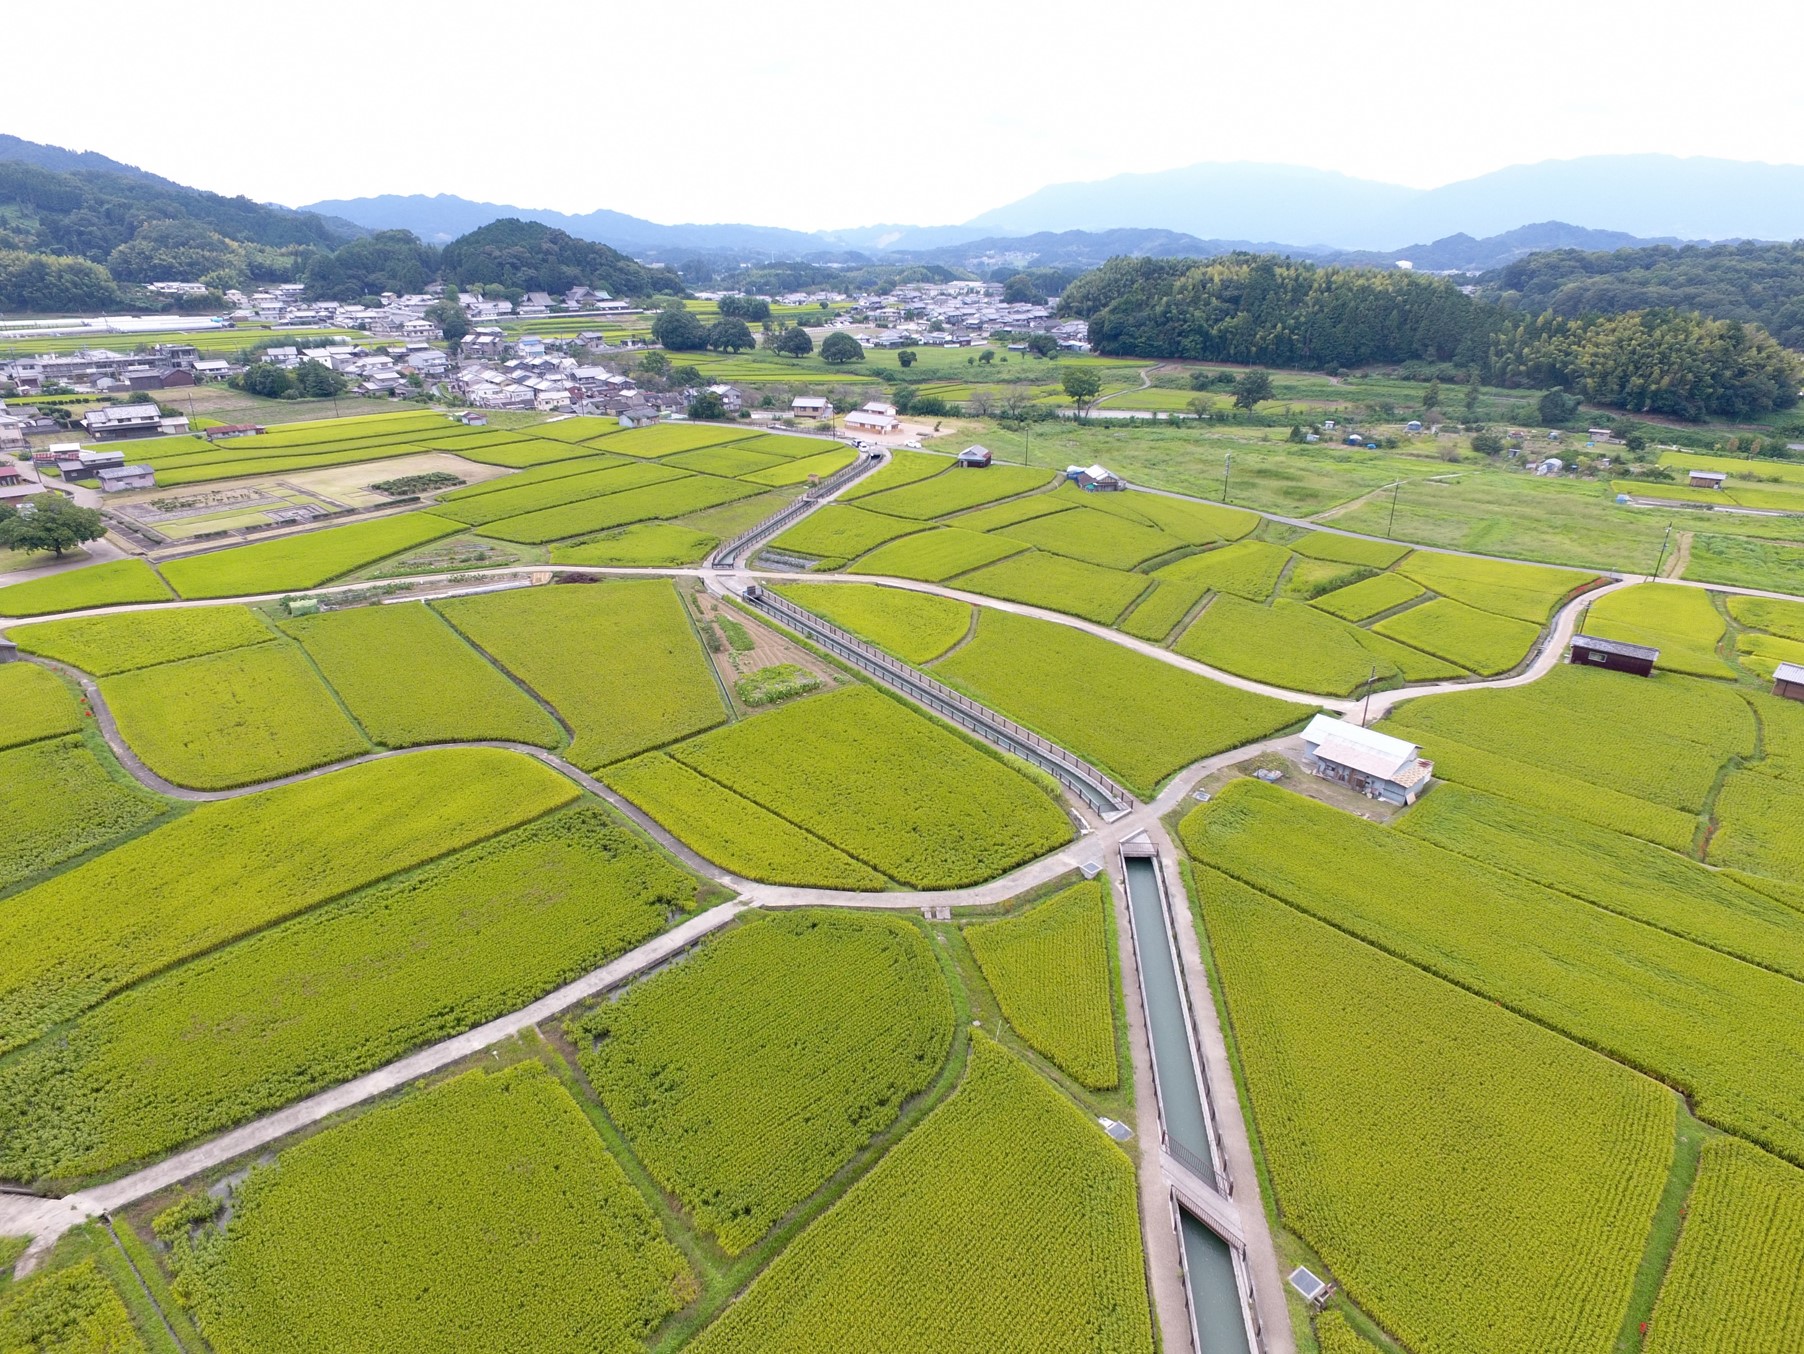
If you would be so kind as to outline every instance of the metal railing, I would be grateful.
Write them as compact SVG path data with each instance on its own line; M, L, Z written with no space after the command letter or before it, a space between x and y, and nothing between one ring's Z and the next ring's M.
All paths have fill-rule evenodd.
M1135 805L1132 796L1104 773L1046 738L1019 725L771 591L754 585L743 594L748 603L777 617L818 644L960 726L1040 767L1103 813L1126 813Z
M758 544L814 509L821 501L882 463L883 453L860 451L856 460L817 485L809 487L801 496L762 521L719 546L708 561L712 568L734 568L740 557L749 552Z

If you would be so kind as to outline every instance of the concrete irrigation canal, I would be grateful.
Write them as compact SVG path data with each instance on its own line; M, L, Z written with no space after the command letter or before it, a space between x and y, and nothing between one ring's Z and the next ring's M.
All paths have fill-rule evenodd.
M1162 1146L1160 1162L1171 1188L1174 1219L1183 1258L1193 1341L1198 1354L1254 1354L1263 1349L1236 1207L1197 1049L1193 1019L1181 977L1166 882L1154 846L1140 833L1120 846L1130 921L1151 1050Z

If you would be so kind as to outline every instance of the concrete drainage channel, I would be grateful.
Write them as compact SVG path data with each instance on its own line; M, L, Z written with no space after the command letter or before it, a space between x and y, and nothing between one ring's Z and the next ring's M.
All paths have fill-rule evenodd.
M1162 1147L1160 1164L1172 1189L1173 1222L1181 1246L1193 1343L1198 1354L1255 1354L1265 1348L1254 1301L1238 1210L1229 1197L1232 1187L1198 1055L1192 1017L1179 969L1166 883L1157 852L1142 833L1124 840L1119 851L1128 897L1128 912L1150 1042Z

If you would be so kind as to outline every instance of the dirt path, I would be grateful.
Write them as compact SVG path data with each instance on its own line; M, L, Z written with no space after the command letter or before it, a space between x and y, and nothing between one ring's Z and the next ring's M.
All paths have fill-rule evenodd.
M1689 530L1676 532L1674 547L1668 562L1662 571L1661 577L1672 580L1681 580L1689 562L1695 533Z

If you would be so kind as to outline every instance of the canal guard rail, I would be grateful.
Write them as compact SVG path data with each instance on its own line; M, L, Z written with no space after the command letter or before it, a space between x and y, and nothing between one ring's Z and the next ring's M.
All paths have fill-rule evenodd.
M752 584L743 591L743 600L832 654L862 670L918 704L1050 774L1109 821L1132 811L1134 798L1106 774L1055 743L1019 725L762 586Z
M711 568L734 569L741 558L752 553L758 545L813 510L822 501L881 465L888 459L888 453L880 449L859 451L855 461L817 484L810 486L801 496L754 526L718 546L707 561Z

